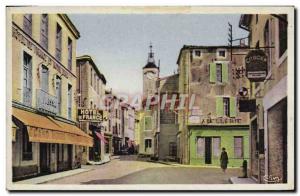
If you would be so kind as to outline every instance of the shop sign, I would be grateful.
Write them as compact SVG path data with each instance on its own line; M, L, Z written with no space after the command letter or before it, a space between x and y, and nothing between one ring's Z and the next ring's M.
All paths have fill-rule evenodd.
M246 77L252 82L260 82L264 81L267 75L267 57L263 50L251 50L247 55L245 58L246 70Z
M78 109L78 120L82 122L84 121L91 122L102 122L103 120L103 111L98 109Z
M241 100L243 99L239 100L239 111L242 112L256 112L256 101L255 99L247 100Z
M235 118L223 117L219 117L217 118L204 118L201 120L201 124L203 125L216 124L240 124L242 119L241 118L237 118L233 117Z
M56 115L58 112L58 101L56 97L51 95L44 91L40 89L37 89L37 109L38 111L50 114L52 114Z

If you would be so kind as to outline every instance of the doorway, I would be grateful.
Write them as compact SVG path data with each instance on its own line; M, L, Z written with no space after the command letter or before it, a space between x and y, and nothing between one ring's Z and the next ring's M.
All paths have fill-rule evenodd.
M72 159L73 161L72 157L73 153L72 152L73 149L71 148L74 146L69 144L68 147L68 169L72 169Z
M40 143L40 173L42 174L46 174L50 172L49 165L50 167L50 157L49 144L45 143Z
M205 164L210 164L212 163L211 156L212 156L211 153L212 155L211 148L212 144L211 146L211 139L212 141L211 137L205 137Z

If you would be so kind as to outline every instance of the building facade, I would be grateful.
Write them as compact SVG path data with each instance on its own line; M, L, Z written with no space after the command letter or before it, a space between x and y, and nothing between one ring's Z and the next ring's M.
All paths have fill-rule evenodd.
M121 111L121 119L122 123L121 131L122 145L122 149L123 153L134 154L135 152L135 108L131 106L127 103L121 103L122 110Z
M242 15L240 19L240 27L249 31L249 46L255 48L264 50L267 57L267 76L264 82L251 82L251 98L256 100L256 112L251 112L250 117L251 141L251 160L250 175L260 183L267 183L265 177L269 176L278 177L281 183L287 183L287 137L288 133L287 126L287 85L288 81L287 77L288 61L287 53L288 33L288 15L271 15L267 14L263 15Z
M102 112L103 116L107 116L106 112L107 113L104 102L105 100L105 95L106 81L105 76L101 73L96 65L93 60L91 56L84 55L77 58L77 79L78 105L78 109L96 109ZM111 131L108 127L107 119L106 121L104 118L102 122L80 122L81 129L94 138L94 147L83 147L82 158L82 164L90 163L101 162L106 162L110 160L111 153L108 146L111 146L112 140L110 136L111 135Z
M80 167L81 157L81 146L93 146L93 139L77 127L76 118L76 41L80 36L78 31L66 14L12 14L12 75L13 80L12 87L12 118L13 130L12 152L13 180L18 180L34 176L66 170Z
M244 66L244 56L240 55L236 55L231 59L231 51L228 46L184 46L181 50L178 58L179 84L179 93L182 95L187 95L188 100L186 100L184 109L178 110L178 118L179 130L177 135L178 157L179 162L184 164L203 165L211 165L220 166L220 161L221 149L225 147L229 158L229 167L241 167L243 160L249 161L249 119L247 113L240 113L237 108L237 94L240 87L250 88L245 77L236 77L233 71ZM240 46L232 49L234 54L244 54L245 50Z

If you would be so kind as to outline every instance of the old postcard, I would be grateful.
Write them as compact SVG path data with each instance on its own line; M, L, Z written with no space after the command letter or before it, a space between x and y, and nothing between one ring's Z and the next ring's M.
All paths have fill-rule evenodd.
M7 172L7 190L163 190L263 190L295 190L294 130L294 7L41 7L37 6L27 7L12 6L7 8Z

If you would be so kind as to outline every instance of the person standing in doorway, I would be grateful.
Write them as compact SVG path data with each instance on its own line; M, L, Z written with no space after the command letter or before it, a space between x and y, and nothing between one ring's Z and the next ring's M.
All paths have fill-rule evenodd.
M227 168L228 162L228 156L225 148L223 146L221 155L220 159L221 167L224 173L225 173Z

